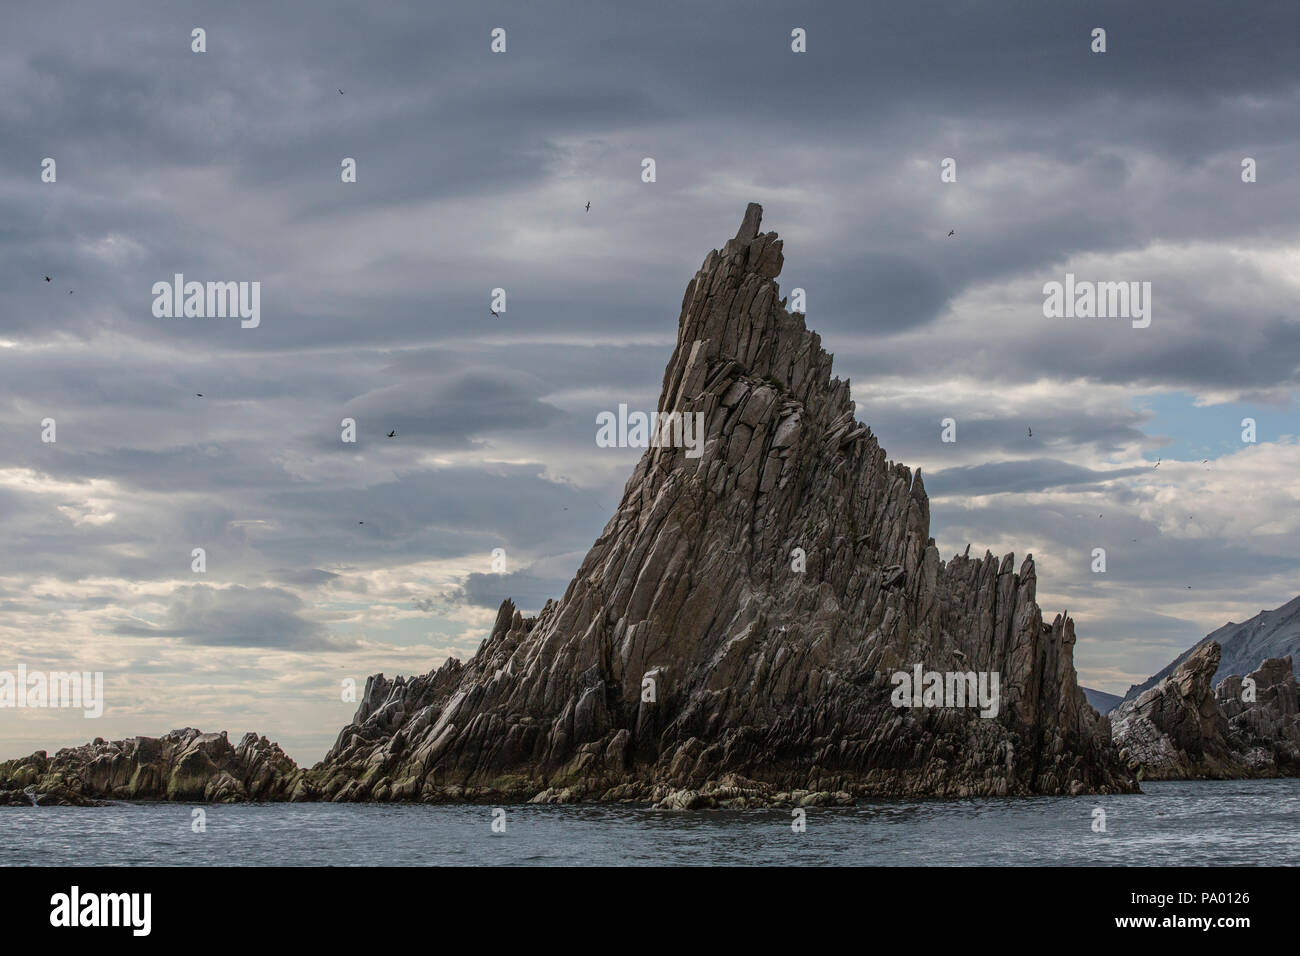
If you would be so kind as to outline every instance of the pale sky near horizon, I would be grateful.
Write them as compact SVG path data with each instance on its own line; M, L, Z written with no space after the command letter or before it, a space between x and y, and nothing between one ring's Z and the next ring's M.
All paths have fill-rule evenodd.
M1044 616L1073 615L1080 683L1121 694L1213 629L1300 594L1300 317L1300 70L1293 52L1300 11L1293 2L1200 2L785 4L757 1L701 4L475 3L444 10L428 4L48 3L7 11L0 56L0 669L104 671L105 716L89 721L68 710L0 709L0 757L185 726L271 736L303 764L317 761L356 708L340 700L341 678L420 673L475 651L505 596L530 610L559 595L615 507L640 450L596 447L597 412L655 405L686 282L756 200L786 244L781 290L807 289L807 316L890 458L923 468L940 552L1034 553ZM261 282L261 321L154 318L152 286L173 277ZM1065 278L1152 283L1152 321L1043 317L1043 286ZM507 289L507 312L490 316L490 291ZM339 441L344 416L358 420L358 443ZM505 548L509 573L492 574L492 549ZM507 29L507 52L490 52L492 28ZM357 160L357 183L339 181L344 157ZM943 418L957 419L957 442L939 441ZM1107 52L1091 53L1093 27L1107 29ZM793 28L807 30L807 53L790 51ZM939 181L943 158L956 159L957 182ZM206 29L206 53L191 52L192 28ZM57 182L41 182L43 158L56 159ZM1096 547L1107 549L1106 573L1089 570ZM1257 420L1258 442L1241 441L1245 417ZM642 182L642 158L655 158L657 181ZM56 419L57 441L40 440L45 417ZM1241 181L1245 157L1256 161L1257 182ZM207 553L206 573L190 570L196 547Z

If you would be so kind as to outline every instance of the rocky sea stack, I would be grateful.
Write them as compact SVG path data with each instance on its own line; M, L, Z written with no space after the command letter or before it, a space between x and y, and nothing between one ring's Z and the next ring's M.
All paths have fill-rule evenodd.
M959 556L943 563L929 533L929 504L919 472L888 460L870 430L856 420L848 383L831 377L831 358L800 315L787 312L775 280L783 267L782 241L760 230L762 209L751 203L736 236L707 257L683 296L676 348L664 375L659 413L703 414L702 454L683 447L649 447L627 483L622 502L559 601L549 601L536 617L523 617L507 599L477 655L413 679L371 677L354 719L310 776L325 800L655 800L665 807L844 801L863 795L950 796L1134 791L1136 784L1111 742L1109 723L1089 706L1075 680L1073 622L1063 614L1046 624L1036 601L1033 559ZM927 672L998 673L1001 699L996 717L982 717L976 707L894 707L890 675L920 666Z
M1290 657L1265 659L1257 669L1246 676L1230 675L1212 688L1212 680L1220 665L1221 647L1216 641L1200 643L1168 676L1112 712L1114 739L1123 759L1141 779L1233 779L1300 775L1300 693Z

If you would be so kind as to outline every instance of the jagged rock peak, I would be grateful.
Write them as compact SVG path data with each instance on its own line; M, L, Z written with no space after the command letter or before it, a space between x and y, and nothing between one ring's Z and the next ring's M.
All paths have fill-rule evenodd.
M666 371L659 404L660 411L684 411L709 383L701 377L707 367L717 368L719 363L734 362L736 372L779 386L797 400L805 402L811 393L827 390L832 357L822 349L818 334L807 330L802 316L785 310L775 278L783 266L782 242L775 232L759 233L763 208L751 202L736 237L707 255L701 268L688 285L683 299L676 349ZM818 410L838 414L853 413L847 382L836 382L828 401L817 403Z
M960 556L944 565L929 535L929 504L920 475L888 459L867 427L856 420L847 383L831 377L831 355L778 297L783 245L774 233L761 233L762 209L751 203L735 237L707 255L686 289L658 410L701 423L694 441L664 440L647 449L627 482L622 501L561 598L527 619L507 600L476 656L403 683L372 679L355 718L311 775L329 799L655 799L671 806L780 800L782 794L831 803L862 794L1050 793L1133 789L1110 742L1109 724L1088 707L1074 677L1074 623L1062 614L1046 625L1035 602L1036 574L1031 559ZM891 704L891 675L919 665L928 671L998 673L1002 691L995 717L967 709L916 710Z

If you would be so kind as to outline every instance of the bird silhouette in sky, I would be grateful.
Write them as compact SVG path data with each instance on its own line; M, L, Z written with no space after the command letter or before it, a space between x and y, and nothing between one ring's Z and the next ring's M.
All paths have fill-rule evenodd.
M950 230L949 234L948 232L948 237L954 237L955 235L955 228L954 230Z
M1032 438L1033 436L1032 429L1030 426L1027 430L1027 436Z
M495 317L499 318L499 314L493 310L490 309L490 312L493 317Z
M338 91L340 95L344 95L344 91L340 88L339 87Z
M204 397L202 393L195 393L196 395L196 397L200 397L200 398Z
M585 209L589 212L591 205L590 201L589 200L586 204Z
M46 275L44 277L44 281L48 282L47 283L52 281L50 276Z
M387 435L388 438L392 438L396 437L396 431L392 429Z
M1162 458L1157 460L1157 462L1153 468L1153 470L1158 469L1162 461Z

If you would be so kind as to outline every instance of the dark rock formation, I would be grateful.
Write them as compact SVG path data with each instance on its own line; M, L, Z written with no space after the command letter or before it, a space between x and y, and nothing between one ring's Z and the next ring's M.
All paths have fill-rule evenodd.
M1297 687L1290 658L1267 660L1246 679L1253 683L1253 700L1243 699L1244 678L1231 675L1212 690L1211 682L1220 665L1220 645L1213 642L1198 645L1168 677L1112 712L1114 740L1129 768L1143 779L1177 779L1196 778L1229 779L1296 775L1300 770L1300 718Z
M1215 698L1228 723L1230 744L1256 776L1300 776L1300 685L1295 676L1292 658L1288 657L1267 659L1247 677L1230 676L1215 687ZM1245 692L1251 686L1251 695Z
M135 737L109 743L100 738L87 745L59 750L51 760L44 751L0 764L0 805L31 805L25 790L35 794L41 806L93 804L108 799L220 802L296 800L313 799L314 792L301 769L275 744L250 732L233 748L224 732L207 734L188 728L170 732L158 738Z
M837 802L868 794L940 795L1111 792L1136 788L1111 743L1109 723L1090 708L1075 680L1073 622L1063 614L1046 624L1036 603L1033 559L958 556L945 564L929 536L929 505L920 474L888 460L868 427L856 421L848 383L831 377L831 356L778 295L783 243L760 229L761 207L750 205L737 236L710 254L684 293L676 349L664 375L659 412L704 415L703 445L697 458L682 447L649 447L627 483L622 502L561 598L527 619L507 600L476 656L409 680L371 677L356 716L312 775L328 800L655 799L667 806ZM894 707L890 675L920 666L927 672L997 672L1001 698L995 718L964 707Z
M1211 680L1219 664L1220 650L1218 644L1210 643L1198 647L1169 677L1134 700L1126 701L1111 714L1114 740L1129 767L1145 779L1176 779L1198 777L1223 778L1237 776L1238 764L1227 743L1228 725L1213 696Z

